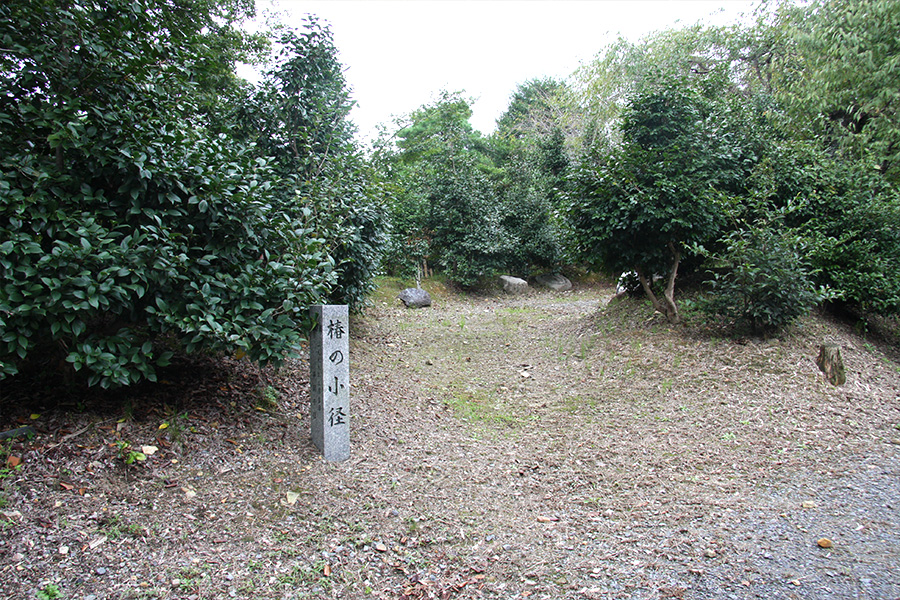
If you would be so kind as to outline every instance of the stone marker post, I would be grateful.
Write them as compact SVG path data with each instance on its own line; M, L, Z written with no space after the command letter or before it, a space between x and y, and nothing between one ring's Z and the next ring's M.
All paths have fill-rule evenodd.
M310 313L316 324L310 339L310 393L311 435L314 443L327 461L342 461L350 458L349 425L350 416L349 411L349 342L348 309L347 305L315 305L310 308Z

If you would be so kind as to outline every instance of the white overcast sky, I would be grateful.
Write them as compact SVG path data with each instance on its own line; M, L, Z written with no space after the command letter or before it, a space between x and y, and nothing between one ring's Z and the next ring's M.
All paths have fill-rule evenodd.
M486 135L494 129L495 120L504 112L517 85L531 79L552 76L563 80L620 35L634 41L655 30L698 23L723 24L736 22L740 15L752 12L754 2L739 0L284 0L256 0L260 13L273 8L281 14L280 21L299 27L305 14L311 13L330 24L353 98L358 105L350 116L364 139L372 135L378 123L390 123L392 116L407 114L435 98L440 90L464 91L466 96L474 99L472 125Z

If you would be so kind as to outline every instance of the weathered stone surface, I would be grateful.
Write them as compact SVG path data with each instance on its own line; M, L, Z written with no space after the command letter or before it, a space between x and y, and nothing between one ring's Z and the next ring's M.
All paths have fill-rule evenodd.
M846 381L846 374L841 355L839 346L831 344L823 344L820 348L820 352L816 361L819 368L825 375L829 382L836 386L843 385Z
M643 293L642 287L637 272L633 271L629 271L621 273L617 281L616 290L616 294L629 293ZM651 284L665 279L664 275L660 274L654 274L651 278Z
M519 278L504 275L500 277L504 292L515 294L523 293L527 291L529 286L526 281Z
M557 273L552 274L542 274L536 278L536 282L541 285L556 291L567 291L572 289L572 282L562 275Z
M309 312L317 324L310 337L310 420L312 440L327 461L344 461L350 458L350 434L349 330L348 305L313 305Z
M29 426L24 426L0 433L0 440L21 437L33 437L37 435L33 427Z
M408 288L403 290L399 293L398 298L404 303L407 308L418 308L431 306L432 302L430 296L426 290L419 288Z

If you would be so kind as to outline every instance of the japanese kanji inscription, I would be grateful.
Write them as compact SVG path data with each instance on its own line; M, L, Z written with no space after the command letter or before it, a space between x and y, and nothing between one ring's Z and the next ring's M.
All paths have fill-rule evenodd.
M343 461L350 457L349 430L350 425L349 364L349 340L348 309L347 305L316 305L309 308L316 325L310 337L310 359L311 433L313 442L327 461Z

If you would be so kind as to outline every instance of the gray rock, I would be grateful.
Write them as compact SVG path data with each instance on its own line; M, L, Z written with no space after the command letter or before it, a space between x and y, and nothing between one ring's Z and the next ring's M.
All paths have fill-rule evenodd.
M36 432L32 426L24 426L0 433L0 440L21 437L31 438L36 436Z
M525 293L528 289L528 285L526 281L515 277L505 275L500 277L504 292L514 294Z
M624 272L618 277L616 288L616 294L619 295L625 294L636 290L640 288L640 283L636 272L632 271Z
M407 308L419 308L429 306L432 304L430 296L427 291L420 288L408 288L401 291L398 296L400 300L404 303Z
M556 291L567 291L572 289L572 284L570 280L558 273L552 274L542 274L536 278L536 282L541 285Z

